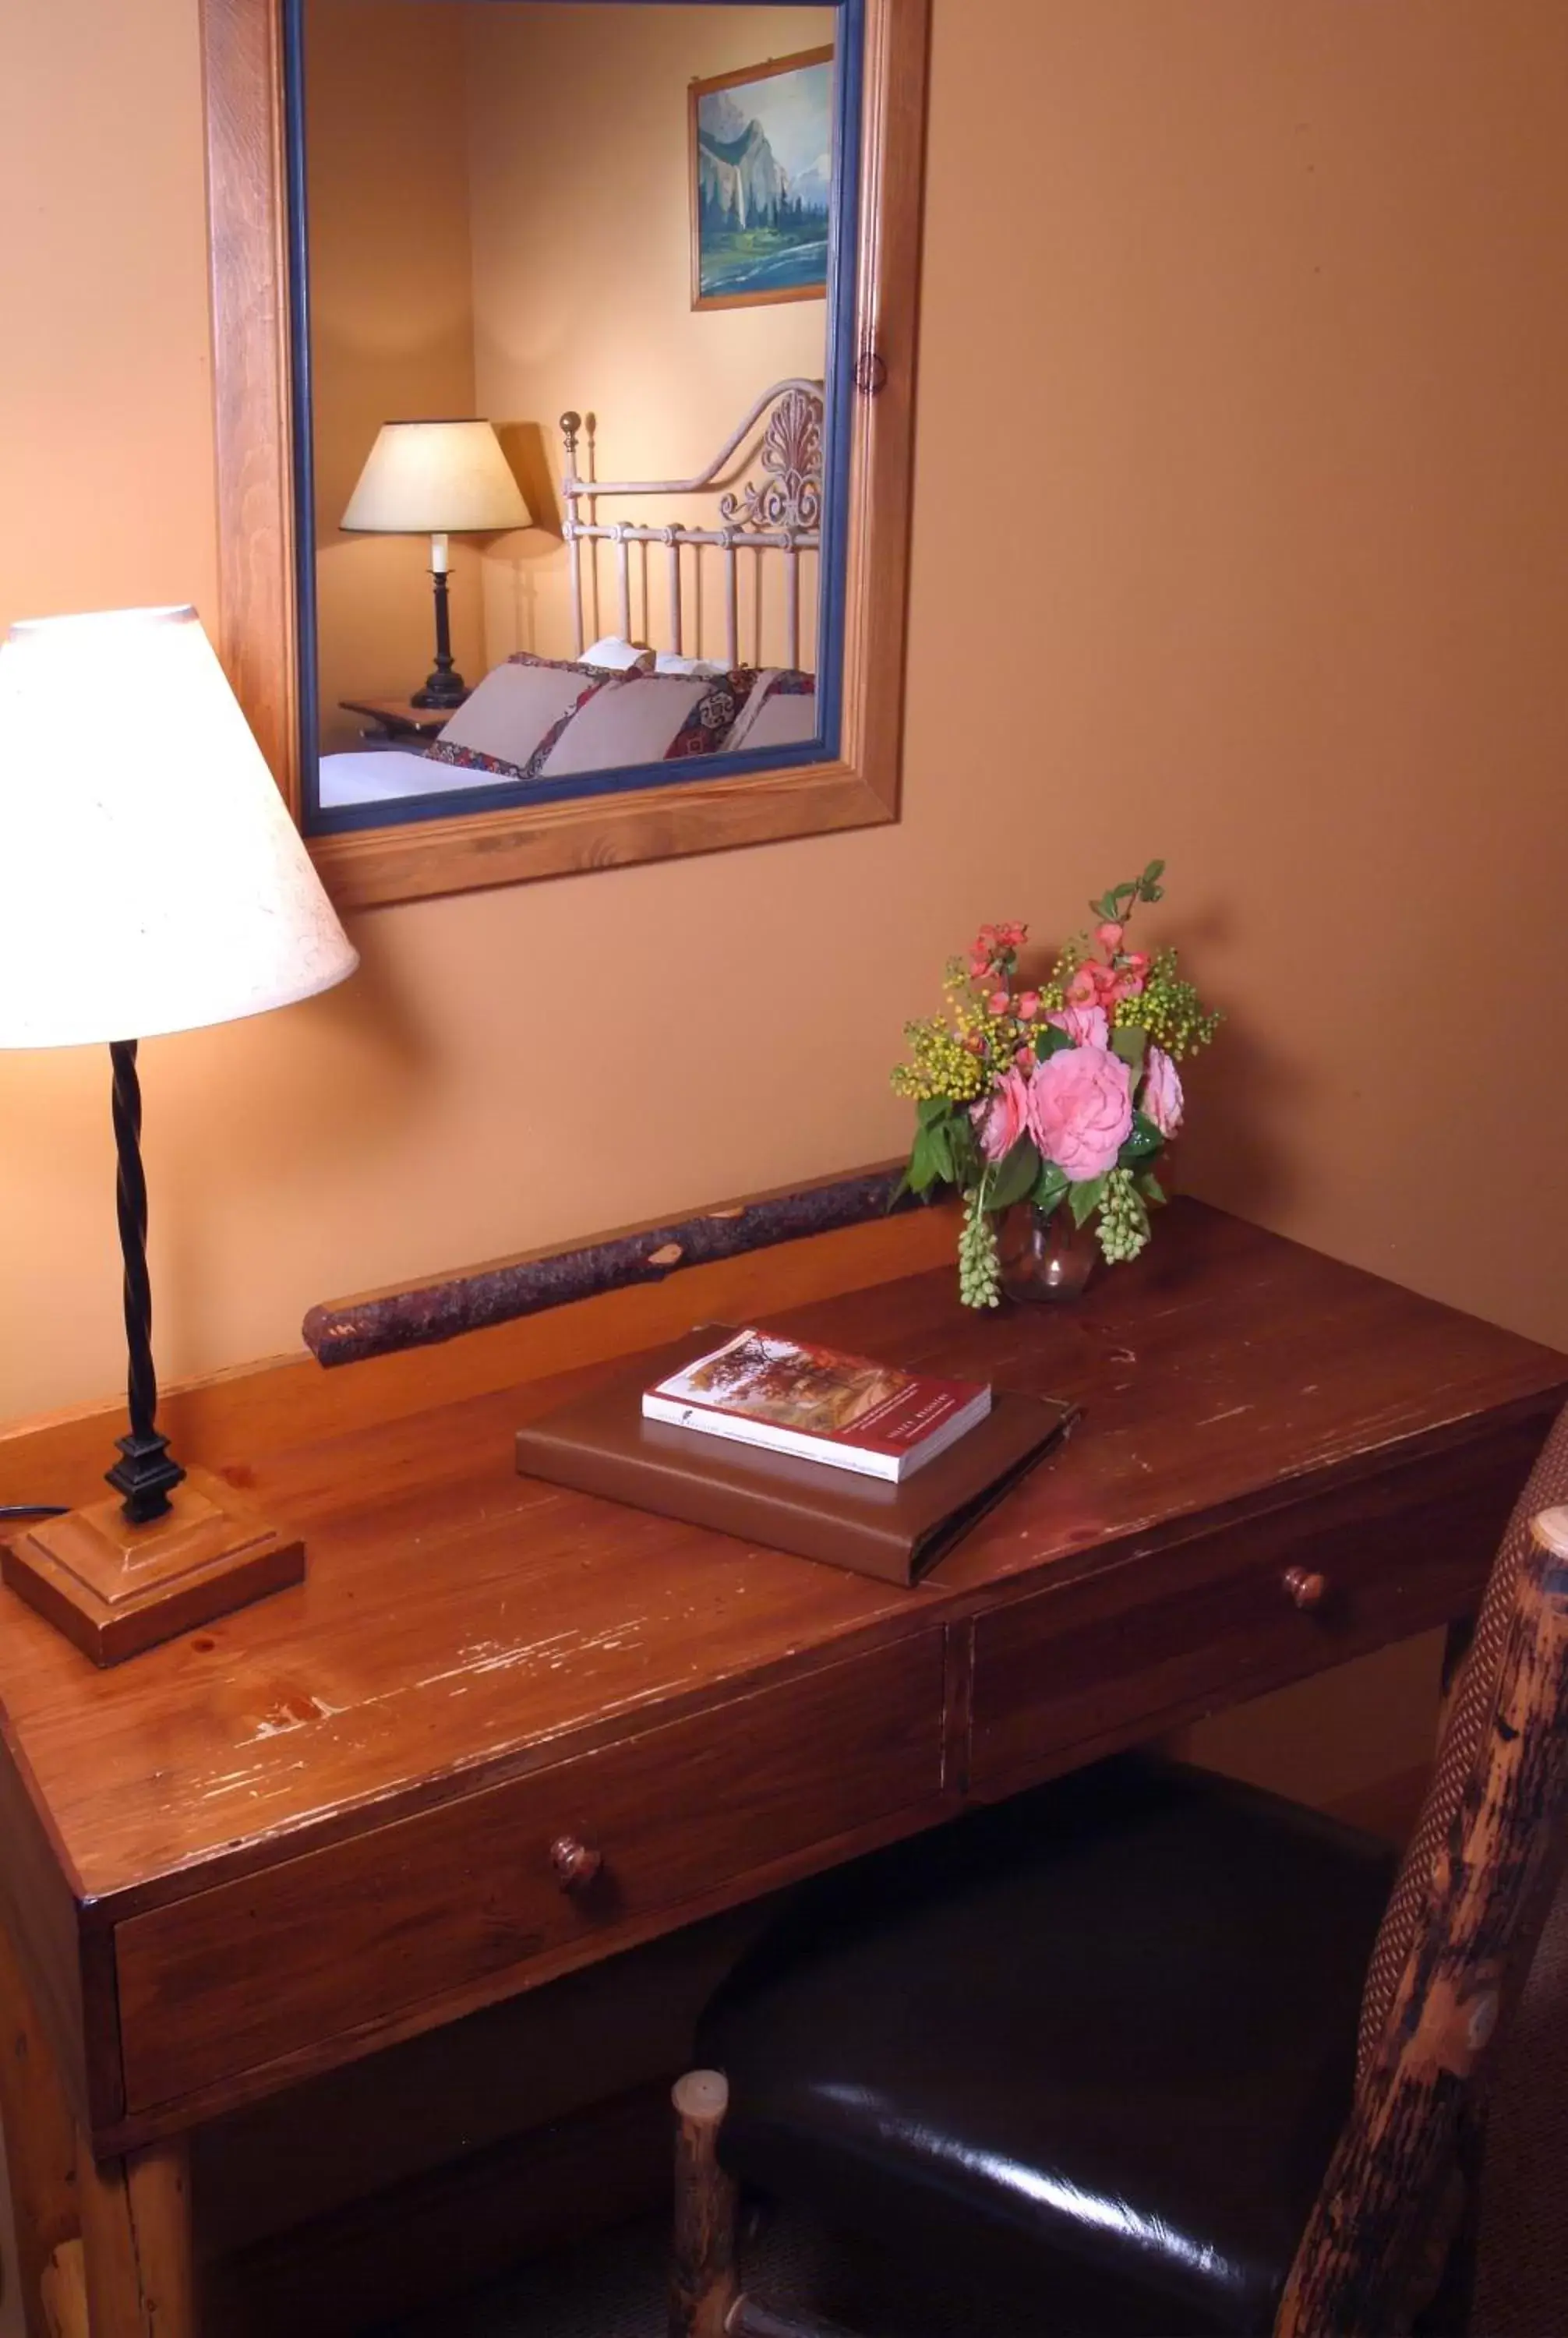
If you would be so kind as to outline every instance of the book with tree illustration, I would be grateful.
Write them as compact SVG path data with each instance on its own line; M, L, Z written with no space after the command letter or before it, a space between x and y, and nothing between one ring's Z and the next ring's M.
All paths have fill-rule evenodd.
M646 1418L897 1482L947 1449L991 1410L991 1390L975 1383L915 1374L889 1365L748 1329L643 1392L642 1410Z

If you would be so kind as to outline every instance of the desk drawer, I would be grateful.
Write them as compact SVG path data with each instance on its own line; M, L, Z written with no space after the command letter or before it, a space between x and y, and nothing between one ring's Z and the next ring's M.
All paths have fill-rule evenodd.
M969 1783L979 1795L995 1795L1191 1716L1210 1699L1228 1705L1467 1612L1477 1604L1504 1521L1540 1441L1538 1426L1400 1469L1115 1567L1106 1575L1024 1599L976 1620Z
M455 1997L487 2002L527 1985L531 1961L549 1957L552 1970L613 1949L618 1928L649 1930L647 1920L906 1808L938 1802L942 1780L943 1635L936 1629L605 1748L125 1920L115 1933L127 2108L146 2110L386 2018ZM554 1848L564 1839L581 1848L575 1878L557 1873Z

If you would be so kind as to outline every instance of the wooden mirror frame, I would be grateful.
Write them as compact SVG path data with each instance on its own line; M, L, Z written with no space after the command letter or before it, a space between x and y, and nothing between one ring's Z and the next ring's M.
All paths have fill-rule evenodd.
M335 901L349 909L890 821L897 817L904 683L917 295L930 0L865 0L864 101L844 613L843 717L838 757L795 768L316 837L309 850ZM296 818L300 791L284 60L279 0L202 0L219 536L218 653Z

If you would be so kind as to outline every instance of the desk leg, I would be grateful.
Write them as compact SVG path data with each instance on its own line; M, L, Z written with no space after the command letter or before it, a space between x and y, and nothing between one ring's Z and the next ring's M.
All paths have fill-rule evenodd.
M48 2338L52 2326L42 2291L53 2255L74 2238L78 2226L75 2130L50 2048L8 1936L0 1927L0 2117L3 2120L17 2253L17 2286L27 2338Z
M124 2157L94 2164L84 2142L79 2142L81 2204L91 2338L197 2338L187 2154L182 2140L152 2146Z

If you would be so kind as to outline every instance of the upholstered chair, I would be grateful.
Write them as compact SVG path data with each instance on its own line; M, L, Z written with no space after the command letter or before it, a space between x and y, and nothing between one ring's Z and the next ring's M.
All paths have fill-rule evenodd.
M1034 2304L1028 2333L1269 2333L1298 2338L1465 2328L1485 2075L1553 1888L1568 1820L1568 1412L1533 1471L1493 1568L1469 1655L1450 1695L1433 1783L1402 1863L1379 1842L1279 1798L1144 1756L1124 1756L858 1863L808 1891L723 1986L701 2024L701 2069L681 2081L671 2333L681 2338L819 2338L823 2325L788 2320L741 2292L733 2229L737 2182L797 2203L932 2268L993 2266Z

